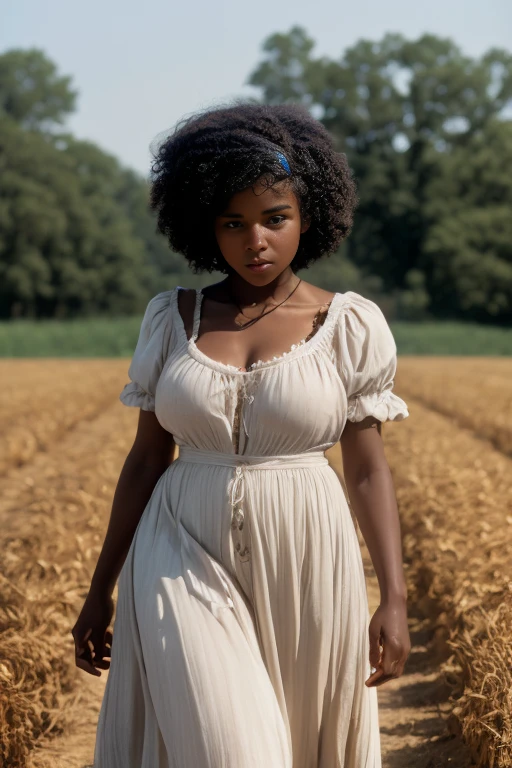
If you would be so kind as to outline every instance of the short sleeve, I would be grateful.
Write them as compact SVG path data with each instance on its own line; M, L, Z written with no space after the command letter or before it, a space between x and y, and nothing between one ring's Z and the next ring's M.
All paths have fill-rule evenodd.
M380 421L400 421L409 416L408 408L405 402L392 391L397 367L397 347L390 328L380 308L372 301L354 292L346 292L346 302L341 311L338 325L339 359L340 371L346 389L348 401L348 421L358 422L371 415Z
M172 291L165 291L152 298L148 304L142 321L138 341L128 371L130 381L123 389L119 397L122 403L127 406L138 407L146 411L155 411L155 391L169 347L171 333L170 300Z

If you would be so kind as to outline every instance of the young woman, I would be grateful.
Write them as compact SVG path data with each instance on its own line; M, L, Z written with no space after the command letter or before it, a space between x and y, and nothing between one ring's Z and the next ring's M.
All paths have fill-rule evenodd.
M380 422L408 417L407 405L392 391L397 362L395 341L378 305L354 292L330 293L299 278L296 273L335 249L349 232L357 200L354 182L344 154L336 153L326 129L300 106L239 105L207 111L185 121L160 145L153 169L151 203L171 247L185 256L195 272L219 270L227 278L198 291L180 287L157 294L148 304L121 401L140 408L138 430L117 485L109 526L88 596L73 631L77 665L93 675L110 668L98 725L94 768L381 768L376 686L401 675L410 650L399 524L394 490L380 435ZM370 622L360 549L347 498L323 452L341 440L346 487L380 582L381 602ZM118 598L113 634L108 630L113 614L112 591L119 575Z

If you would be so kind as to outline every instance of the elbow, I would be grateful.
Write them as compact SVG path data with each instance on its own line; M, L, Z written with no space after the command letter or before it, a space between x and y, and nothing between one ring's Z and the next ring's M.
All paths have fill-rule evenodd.
M350 471L345 473L345 480L347 488L357 490L363 491L371 485L378 478L384 474L388 475L390 471L386 461L375 463L365 463L351 468Z

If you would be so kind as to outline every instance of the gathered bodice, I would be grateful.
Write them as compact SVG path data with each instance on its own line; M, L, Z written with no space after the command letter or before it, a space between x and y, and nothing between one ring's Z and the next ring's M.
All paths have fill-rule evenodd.
M213 360L197 348L196 341L198 337L201 318L201 311L204 295L201 289L197 289L194 313L192 334L189 340L189 343L201 360L207 364L216 364L219 368L235 372L250 373L253 369L265 367L279 361L307 343L314 334L318 333L320 312L315 317L313 324L314 328L309 336L303 338L296 343L291 345L290 349L279 355L273 356L267 360L258 360L246 368L234 366ZM330 316L332 300L327 311L326 317ZM335 298L340 295L335 293Z
M199 326L202 292L197 292L192 335L188 339L178 307L178 288L156 295L148 304L129 372L130 380L119 397L123 403L154 411L161 425L173 435L176 443L198 449L260 456L325 451L339 440L347 420L358 421L371 414L382 421L404 419L408 414L407 405L392 391L397 362L395 341L382 312L375 303L353 292L335 293L322 324L310 338L302 340L281 355L258 362L246 370L214 360L197 348L196 341Z

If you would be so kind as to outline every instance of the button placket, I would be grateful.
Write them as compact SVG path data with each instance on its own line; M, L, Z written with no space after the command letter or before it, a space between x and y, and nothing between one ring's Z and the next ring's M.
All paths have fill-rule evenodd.
M234 451L237 455L243 455L240 451L241 445L240 441L241 435L241 428L243 428L244 437L243 452L246 452L246 443L249 436L249 432L247 426L245 406L253 403L255 398L253 392L258 383L256 376L251 376L235 382L235 403L234 416L232 430L232 436Z
M233 446L235 455L240 457L241 464L236 467L234 476L230 482L228 488L231 510L231 529L235 544L235 549L241 562L246 562L250 556L250 549L244 540L247 534L247 522L245 512L242 505L245 493L245 474L246 466L243 462L243 453L238 452L240 448L241 426L245 437L243 448L245 451L247 439L249 436L244 405L249 405L253 403L255 398L253 392L258 383L258 377L250 375L246 377L230 380L222 389L217 391L216 394L227 393L228 397L234 397L235 401L234 414L232 429Z
M231 523L231 527L235 540L235 548L241 561L245 561L249 559L250 553L249 547L243 544L241 531L244 529L245 519L244 509L241 505L244 499L245 493L245 465L240 465L236 467L234 476L230 483L229 489L230 495L230 503L232 512Z
M254 400L254 395L249 392L247 384L250 382L244 381L242 391L242 400L244 405L251 405ZM241 412L242 418L242 422L246 439L250 436L247 428L246 419L246 414L245 407L242 406L242 410ZM252 380L251 385L255 382Z

